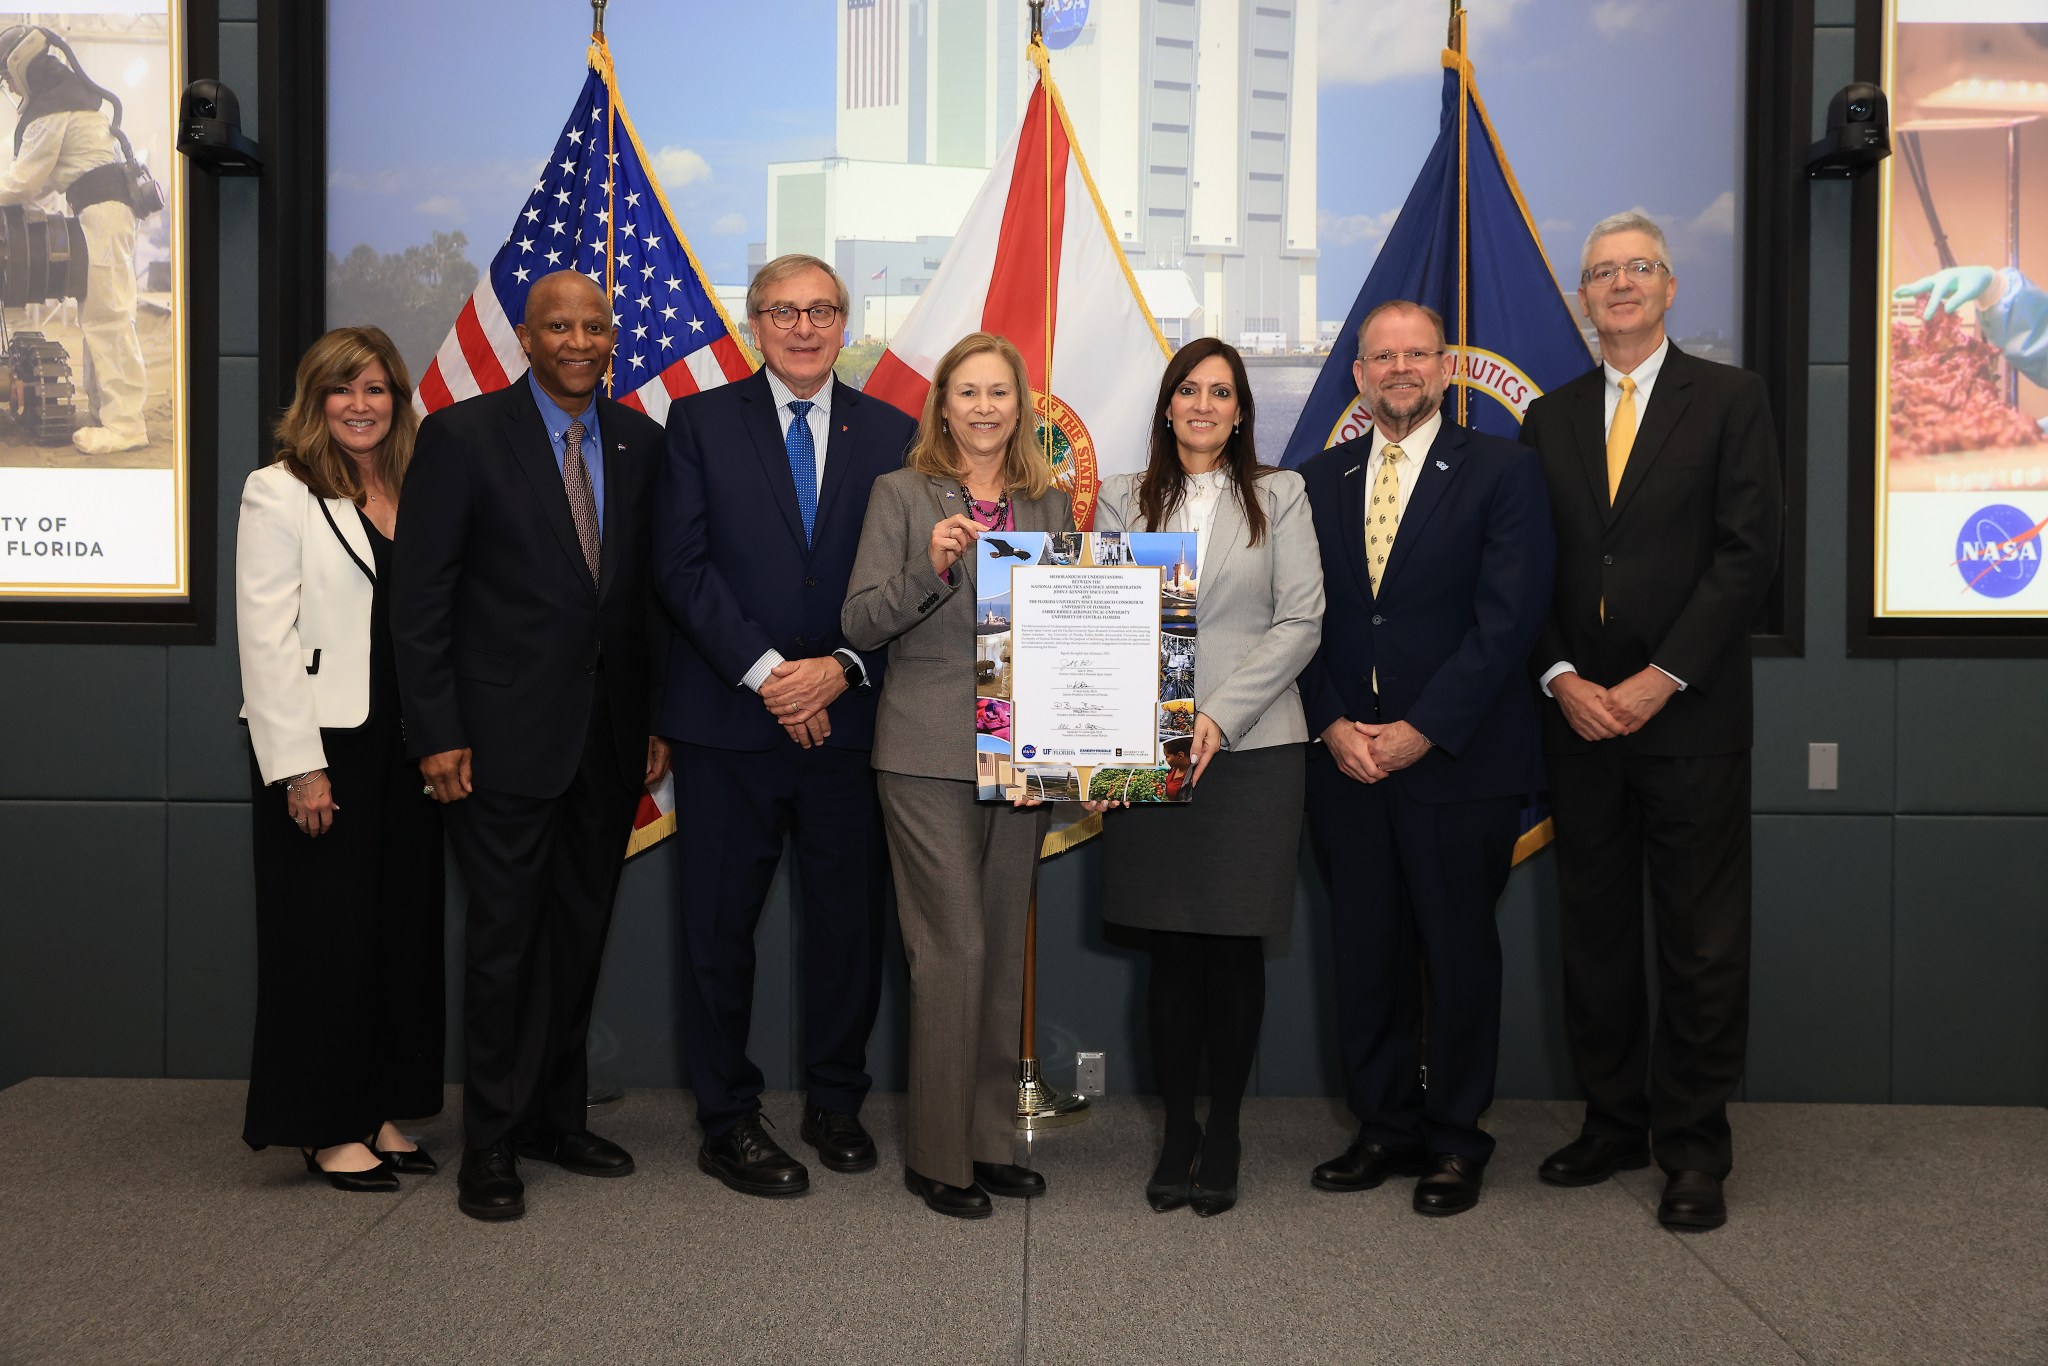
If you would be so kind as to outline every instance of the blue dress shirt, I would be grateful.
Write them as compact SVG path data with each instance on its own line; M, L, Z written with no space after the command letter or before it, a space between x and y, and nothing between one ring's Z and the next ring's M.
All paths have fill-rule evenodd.
M527 373L528 382L549 435L558 472L562 472L565 463L567 430L573 421L581 421L586 429L581 449L588 476L600 528L604 525L605 491L604 447L599 429L594 391L587 407L579 414L569 414L558 405L541 389L530 368Z

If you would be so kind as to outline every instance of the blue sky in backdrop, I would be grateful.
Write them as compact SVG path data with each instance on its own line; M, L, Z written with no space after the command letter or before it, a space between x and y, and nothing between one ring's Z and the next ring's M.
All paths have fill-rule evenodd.
M1468 0L1473 54L1482 93L1555 265L1573 275L1584 231L1606 212L1640 206L1666 225L1681 283L1674 332L1734 334L1740 314L1739 220L1744 136L1742 0ZM497 249L580 87L590 9L578 0L357 0L330 7L329 248L341 256L358 243L393 252L453 228L467 232L479 266ZM768 0L740 5L612 0L607 25L625 103L682 227L716 284L743 282L748 243L765 235L766 164L832 154L835 0ZM1319 5L1319 314L1341 319L1359 288L1437 130L1445 5L1438 0L1304 0Z

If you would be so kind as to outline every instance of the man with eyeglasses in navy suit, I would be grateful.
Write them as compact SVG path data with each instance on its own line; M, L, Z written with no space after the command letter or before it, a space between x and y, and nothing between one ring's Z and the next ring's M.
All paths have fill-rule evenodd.
M849 303L845 284L824 260L794 253L767 263L752 280L745 304L764 368L753 377L681 399L671 408L655 518L655 586L677 627L658 732L674 741L681 897L680 1033L703 1134L699 1167L738 1192L769 1198L804 1194L810 1175L771 1135L759 1105L765 1076L746 1053L755 975L754 932L786 839L793 836L803 952L800 990L805 1104L798 1132L829 1170L859 1173L877 1165L876 1148L857 1115L871 1084L864 1055L879 1003L888 866L870 756L883 658L846 647L839 617L873 481L901 465L915 429L907 415L834 379Z

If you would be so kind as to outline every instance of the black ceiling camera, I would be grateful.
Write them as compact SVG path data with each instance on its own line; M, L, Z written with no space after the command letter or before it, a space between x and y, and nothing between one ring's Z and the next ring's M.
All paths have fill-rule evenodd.
M1808 154L1807 169L1811 178L1848 179L1868 170L1890 155L1888 102L1879 85L1858 81L1842 88L1830 101L1826 136L1813 144Z
M182 93L176 149L203 169L220 176L260 176L263 162L259 148L241 132L238 99L230 87L215 79L200 79L189 84Z

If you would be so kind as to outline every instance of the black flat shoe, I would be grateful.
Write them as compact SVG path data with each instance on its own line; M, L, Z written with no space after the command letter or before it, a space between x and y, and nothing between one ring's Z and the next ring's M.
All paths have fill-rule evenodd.
M1669 1228L1692 1231L1718 1228L1727 1222L1727 1213L1721 1179L1693 1169L1671 1172L1658 1211L1659 1222Z
M1466 1157L1452 1154L1440 1154L1432 1157L1430 1171L1416 1184L1412 1204L1417 1213L1433 1216L1448 1216L1464 1212L1476 1206L1483 1179L1483 1168Z
M323 1176L334 1189L347 1192L387 1192L399 1190L400 1186L397 1175L388 1164L380 1160L377 1166L359 1171L337 1171L320 1168L312 1151L300 1149L308 1171Z
M410 1150L383 1150L372 1148L373 1153L400 1175L430 1176L439 1172L438 1161L423 1147L418 1146Z
M961 1219L979 1219L991 1216L992 1206L988 1194L977 1185L957 1187L925 1177L906 1166L905 1171L905 1187L920 1197L928 1208L938 1214Z
M1648 1143L1630 1144L1590 1134L1583 1135L1547 1157L1539 1167L1538 1176L1547 1183L1567 1187L1589 1186L1607 1180L1618 1171L1642 1169L1650 1164Z
M1017 1165L974 1162L972 1166L976 1184L990 1195L1011 1198L1033 1198L1044 1195L1048 1188L1043 1174Z
M874 1169L878 1161L876 1146L856 1115L807 1104L800 1127L800 1138L815 1147L821 1164L831 1171L852 1174Z
M1311 1185L1322 1190L1344 1193L1375 1189L1392 1176L1420 1176L1429 1170L1429 1161L1425 1153L1398 1151L1368 1140L1361 1134L1343 1154L1317 1166L1311 1176Z
M501 1144L490 1147L465 1149L457 1177L458 1206L463 1213L481 1220L494 1221L518 1218L525 1213L523 1182L517 1173L517 1160L509 1146Z
M575 1173L596 1177L620 1177L632 1174L635 1169L634 1160L622 1147L587 1130L543 1140L513 1140L513 1150L521 1156L555 1164Z
M809 1191L807 1168L783 1150L767 1132L764 1119L758 1111L744 1117L724 1134L704 1140L698 1155L699 1168L740 1193L769 1198L796 1197Z

